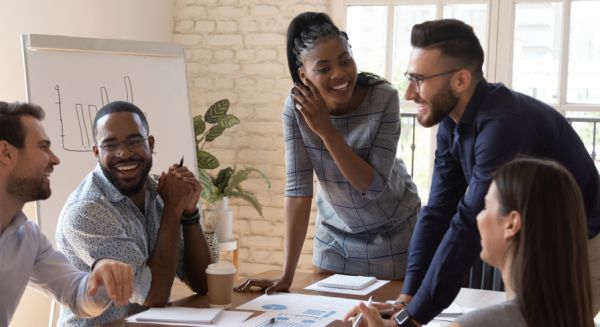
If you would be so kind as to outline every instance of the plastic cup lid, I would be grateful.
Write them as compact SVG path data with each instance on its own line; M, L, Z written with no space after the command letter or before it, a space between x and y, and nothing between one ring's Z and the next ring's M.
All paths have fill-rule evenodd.
M236 269L232 263L228 262L219 262L217 263L209 264L205 272L208 274L215 274L219 275L228 274L234 274L236 271Z

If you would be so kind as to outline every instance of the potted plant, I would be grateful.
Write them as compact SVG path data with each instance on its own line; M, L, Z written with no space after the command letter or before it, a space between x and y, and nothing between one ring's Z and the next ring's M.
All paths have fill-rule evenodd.
M262 207L255 194L243 188L242 183L247 180L252 173L256 173L263 178L269 189L271 185L269 178L262 172L255 168L246 166L242 168L228 167L219 170L215 177L207 171L220 167L220 161L205 149L205 145L219 137L226 130L240 123L239 119L233 114L228 114L229 104L229 99L222 99L210 106L204 115L196 115L193 120L196 142L198 173L199 180L203 188L201 196L211 207L204 212L204 224L216 224L217 238L221 241L231 240L232 228L232 222L231 211L228 206L228 198L240 198L251 204L262 217Z

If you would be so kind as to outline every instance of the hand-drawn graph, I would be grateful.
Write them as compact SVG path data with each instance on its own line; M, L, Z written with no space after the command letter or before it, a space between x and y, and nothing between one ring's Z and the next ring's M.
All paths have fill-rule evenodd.
M74 152L91 152L94 144L94 139L92 130L93 120L100 107L95 104L74 103L73 107L63 105L60 86L57 84L54 88L57 98L55 103L58 107L62 146L64 150ZM125 101L133 103L133 90L130 76L124 76L123 79L125 87L125 93L126 97ZM109 93L105 86L99 86L101 107L110 102Z

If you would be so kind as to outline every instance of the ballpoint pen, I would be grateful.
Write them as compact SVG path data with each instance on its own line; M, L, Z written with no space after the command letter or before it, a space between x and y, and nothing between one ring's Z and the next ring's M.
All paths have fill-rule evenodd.
M357 327L359 326L361 321L363 317L362 311L354 321L352 325L352 327ZM372 303L372 296L368 299L367 304L367 306L370 306Z
M183 165L184 160L184 156L182 156L181 160L180 158L179 166L177 167L182 167Z

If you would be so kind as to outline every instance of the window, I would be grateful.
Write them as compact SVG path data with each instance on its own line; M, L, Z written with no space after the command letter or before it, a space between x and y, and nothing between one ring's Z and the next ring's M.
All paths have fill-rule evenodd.
M489 82L501 82L518 91L533 96L551 105L569 118L591 154L595 158L596 149L597 125L600 121L600 42L600 21L597 17L600 10L600 0L434 0L332 0L333 19L347 30L359 70L368 71L384 76L398 89L401 97L402 131L398 153L398 157L404 160L414 177L424 203L428 196L435 144L435 128L426 129L414 122L415 105L402 99L407 85L402 74L406 69L411 49L410 42L410 32L413 25L428 20L444 18L460 19L473 26L485 52L484 74Z

